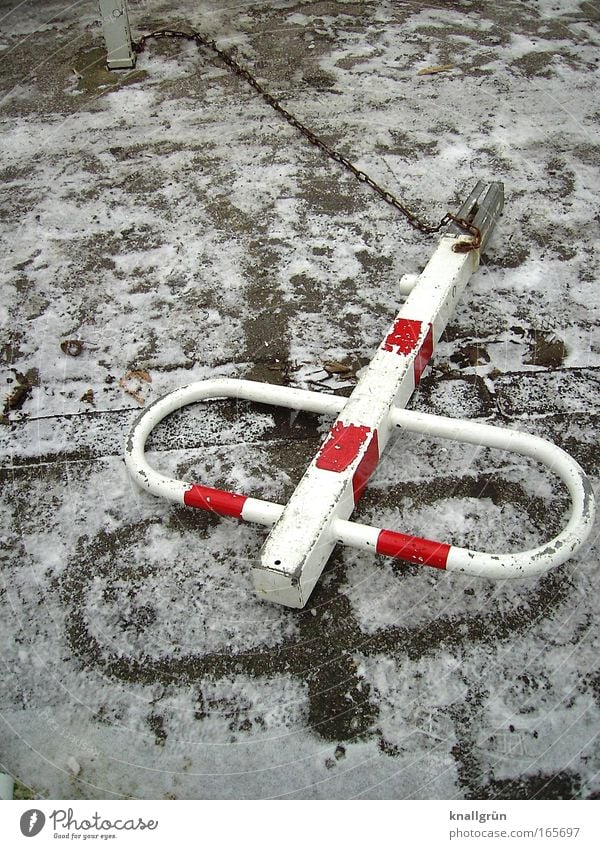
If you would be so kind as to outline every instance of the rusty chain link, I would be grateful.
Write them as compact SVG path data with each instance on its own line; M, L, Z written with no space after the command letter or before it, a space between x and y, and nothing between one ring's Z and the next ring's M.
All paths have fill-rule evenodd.
M213 39L196 31L184 31L165 28L144 35L136 42L131 42L135 53L141 53L150 39L176 38L195 42L199 47L208 48L228 67L239 77L246 81L272 109L280 115L310 143L354 175L360 182L366 184L388 204L392 206L404 216L411 227L425 234L437 233L447 224L451 222L472 236L472 240L457 243L453 249L459 252L465 252L478 249L481 244L481 231L469 221L447 212L438 223L433 224L419 217L394 195L380 185L368 174L355 166L349 159L328 144L291 113L259 83L246 67L240 64L228 53L219 47Z

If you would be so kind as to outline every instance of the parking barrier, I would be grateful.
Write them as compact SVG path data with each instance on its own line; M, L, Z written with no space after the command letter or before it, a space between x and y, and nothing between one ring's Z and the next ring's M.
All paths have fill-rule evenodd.
M580 549L592 527L595 498L582 468L563 449L532 435L468 420L443 417L404 409L419 381L463 289L479 263L480 252L487 242L503 206L503 184L479 182L458 213L460 217L472 222L482 236L479 249L464 251L463 246L469 237L451 223L421 275L403 284L409 296L349 398L245 380L215 379L188 384L159 399L138 417L129 435L125 455L128 469L140 487L177 503L272 527L253 572L254 586L260 597L292 607L304 607L336 543L432 567L490 578L515 578L538 574L567 560ZM481 552L348 521L375 469L392 433L397 429L509 451L542 463L562 479L571 496L571 514L564 529L552 540L527 552L497 554ZM148 465L144 447L151 432L166 416L186 405L217 398L234 398L289 409L336 416L336 420L286 505L166 477Z

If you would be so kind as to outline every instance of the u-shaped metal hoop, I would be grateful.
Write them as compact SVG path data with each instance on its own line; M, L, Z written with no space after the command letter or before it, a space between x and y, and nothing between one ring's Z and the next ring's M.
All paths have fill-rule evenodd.
M578 463L564 451L546 440L514 430L475 422L395 408L390 412L390 423L403 430L512 452L540 462L561 478L571 496L571 514L563 530L549 542L525 552L495 554L471 550L336 518L331 527L332 538L341 544L408 561L487 578L516 578L539 574L564 562L576 553L586 539L594 520L594 498L590 483ZM192 383L182 387L156 401L135 420L127 440L125 459L129 472L140 487L167 500L271 527L284 511L283 505L167 477L150 466L145 455L145 446L150 433L165 417L185 406L208 399L233 398L317 414L338 415L347 402L346 398L251 381L223 378Z

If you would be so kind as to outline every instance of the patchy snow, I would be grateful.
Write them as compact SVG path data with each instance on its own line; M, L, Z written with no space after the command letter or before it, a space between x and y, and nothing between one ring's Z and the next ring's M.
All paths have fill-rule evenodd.
M2 12L0 103L1 352L3 389L0 632L3 662L1 767L42 797L245 798L411 798L586 797L598 792L597 533L576 560L537 580L492 583L396 564L352 550L336 551L305 612L259 603L252 591L250 571L265 537L263 529L176 508L134 488L121 459L124 439L140 406L130 389L146 404L181 384L217 376L246 377L348 395L402 301L397 280L422 268L435 242L410 231L393 210L313 148L220 64L190 43L150 42L132 74L106 72L95 4L38 0ZM136 34L172 22L209 32L322 137L413 207L435 219L456 206L477 178L505 182L505 213L416 393L413 408L514 426L553 440L576 456L597 484L598 369L600 365L597 196L599 187L597 13L589 2L422 3L253 0L242 7L204 1L130 0L130 14ZM392 441L356 513L360 521L495 551L520 549L550 537L564 522L567 495L550 475L503 453L406 434ZM325 420L230 401L184 411L161 425L148 445L151 461L171 475L284 503L329 425ZM77 357L60 348L69 339L84 342ZM418 75L435 65L451 66L446 72Z

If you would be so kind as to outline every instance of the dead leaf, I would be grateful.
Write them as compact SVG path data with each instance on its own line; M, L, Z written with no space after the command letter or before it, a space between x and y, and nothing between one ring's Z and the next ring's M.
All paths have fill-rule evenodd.
M119 381L120 387L137 402L140 406L144 406L145 400L141 394L142 383L151 383L152 379L150 375L147 371L139 369L134 369L126 373Z
M1 415L0 419L4 424L8 419L9 412L20 410L31 394L34 387L39 386L39 374L37 369L29 369L25 374L13 369L17 385L5 400L2 416Z
M330 375L347 375L353 372L353 368L344 363L336 361L327 361L323 365L324 370Z
M32 393L32 388L30 384L24 383L26 384L20 384L10 393L5 402L3 412L3 417L7 416L9 412L22 409L21 408Z
M82 402L90 404L95 406L94 393L92 389L90 388L82 395L80 399Z
M126 373L125 379L131 378L135 378L143 381L148 383L152 383L152 378L148 372L144 370L133 370Z
M427 75L445 72L452 70L456 67L453 65L440 65L438 66L433 66L422 69L418 71L418 75Z

